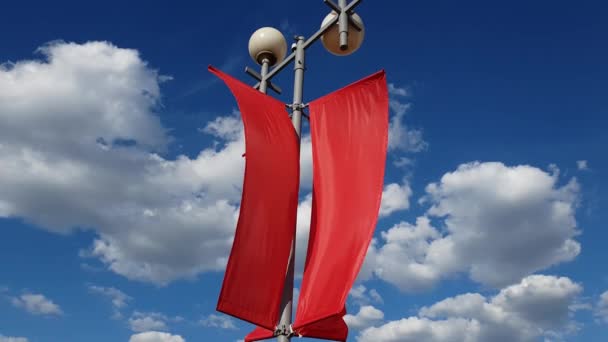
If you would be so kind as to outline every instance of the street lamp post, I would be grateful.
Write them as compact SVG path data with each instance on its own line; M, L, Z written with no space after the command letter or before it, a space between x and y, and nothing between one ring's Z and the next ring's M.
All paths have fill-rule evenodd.
M247 67L245 72L259 81L254 87L263 93L267 93L268 87L280 95L281 89L270 80L293 61L294 65L294 76L293 99L292 103L287 105L291 110L291 119L299 140L301 139L301 125L303 110L306 106L303 101L303 89L305 65L305 50L315 42L320 39L327 50L334 55L343 56L351 54L359 48L364 38L364 27L362 19L353 11L362 0L353 0L349 3L345 0L339 0L337 4L330 0L324 0L325 4L333 10L322 20L321 28L307 39L296 35L291 54L286 57L286 42L281 32L271 27L264 27L254 32L249 41L249 52L254 61L259 64L261 68L259 73ZM286 275L281 305L281 314L275 332L278 342L289 342L293 333L291 329L295 255L295 236L291 248L290 259Z

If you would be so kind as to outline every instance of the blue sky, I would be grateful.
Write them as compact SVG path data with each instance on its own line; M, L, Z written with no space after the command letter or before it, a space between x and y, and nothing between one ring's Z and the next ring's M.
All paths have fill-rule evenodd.
M4 4L1 17L0 83L0 342L145 341L238 341L252 327L214 311L237 214L243 168L241 126L231 93L205 69L209 63L249 83L243 67L254 66L246 50L250 34L261 26L275 26L287 36L313 34L328 10L321 1L264 1L202 2L52 2ZM605 92L608 79L607 6L599 1L512 1L499 4L485 1L365 2L357 9L367 28L362 48L350 57L332 57L319 44L308 50L304 97L309 101L383 68L391 85L391 138L381 216L364 268L348 302L349 341L605 341L608 337L608 289L605 212L608 166L604 149L608 146ZM305 246L310 190L310 142L305 137L298 242ZM281 100L290 101L292 76L289 68L275 79L284 90Z

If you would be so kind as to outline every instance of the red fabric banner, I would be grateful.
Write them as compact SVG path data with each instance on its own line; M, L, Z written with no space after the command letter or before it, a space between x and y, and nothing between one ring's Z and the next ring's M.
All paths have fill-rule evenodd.
M294 328L297 333L305 335L307 326L326 319L341 320L346 299L360 269L372 238L377 221L382 193L388 138L388 94L385 73L381 71L335 92L309 103L313 156L313 207L308 252Z
M299 150L297 136L285 108L285 104L266 95L210 66L209 70L225 82L235 97L240 110L244 125L246 145L246 164L240 212L232 249L230 254L218 303L217 310L274 331L278 320L281 300L292 240L295 236L296 216L298 201L299 179Z

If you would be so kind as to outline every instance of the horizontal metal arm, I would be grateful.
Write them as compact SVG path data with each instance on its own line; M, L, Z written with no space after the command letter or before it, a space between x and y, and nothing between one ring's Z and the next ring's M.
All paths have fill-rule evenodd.
M338 13L339 13L343 10L338 5L331 0L324 0L324 3L329 6L332 10Z
M245 71L245 72L254 78L259 81L258 82L254 87L255 89L259 89L260 85L260 83L262 80L262 76L256 71L246 66ZM268 87L280 95L282 92L281 88L275 85L267 79L266 81L267 87Z
M353 19L351 15L349 15L348 18L349 23L359 32L361 32L363 29L363 27Z
M245 72L254 78L261 82L262 80L262 76L256 71L248 67L246 67L245 70Z
M346 12L350 14L354 9L354 8L360 4L362 0L354 0L346 6L345 11Z

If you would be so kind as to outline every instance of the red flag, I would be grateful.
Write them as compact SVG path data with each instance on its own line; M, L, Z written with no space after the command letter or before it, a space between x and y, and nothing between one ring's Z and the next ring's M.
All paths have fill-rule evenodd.
M294 328L297 333L305 335L307 326L326 319L341 320L346 299L364 260L377 221L382 192L388 137L388 94L384 70L335 92L309 103L313 156L313 209L308 252Z
M246 342L250 342L259 341L272 338L274 337L274 330L270 330L259 327L257 327L245 337L244 341Z
M338 315L334 315L296 329L296 333L301 336L312 338L331 340L335 341L346 342L348 334L348 327L342 318L346 314L346 310L342 310L344 311Z
M296 215L298 203L299 175L299 152L297 136L285 108L285 104L264 94L210 66L209 70L224 81L237 100L245 128L246 152L245 173L239 219L218 303L217 310L274 331L278 319L281 300L292 240L295 236Z

